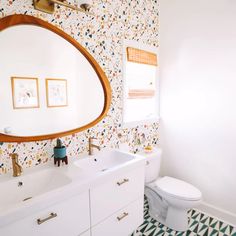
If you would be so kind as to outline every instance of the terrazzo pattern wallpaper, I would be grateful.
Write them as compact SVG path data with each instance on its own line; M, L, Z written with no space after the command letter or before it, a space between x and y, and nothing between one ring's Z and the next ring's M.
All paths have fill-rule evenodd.
M122 129L122 62L122 45L123 39L133 40L141 42L148 45L158 47L158 30L159 26L158 17L159 4L157 0L94 0L92 10L94 17L89 16L63 7L57 6L56 12L52 15L41 12L34 9L32 0L0 0L0 18L13 14L23 14L32 15L49 22L65 31L77 40L81 45L85 47L98 62L105 72L110 82L112 90L112 103L109 111L107 117L98 124L90 129L80 133L65 137L62 140L67 147L67 153L69 157L75 156L79 157L81 153L87 152L88 144L88 138L92 136L97 137L102 148L107 147L118 147L120 143L127 142L131 151L136 151L145 145L150 144L156 145L158 141L158 124L156 123L141 126L128 129ZM22 143L0 143L0 174L8 173L11 168L11 161L9 157L9 153L16 152L19 154L21 165L26 168L50 161L55 144L55 140L46 140L46 141ZM77 2L70 0L71 5ZM138 140L142 140L141 144Z

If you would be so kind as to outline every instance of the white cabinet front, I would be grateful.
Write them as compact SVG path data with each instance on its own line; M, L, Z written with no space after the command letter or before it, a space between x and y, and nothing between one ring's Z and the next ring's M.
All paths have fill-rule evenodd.
M104 181L97 185L93 184L90 189L88 185L88 191L64 200L49 207L34 213L0 228L0 236L81 236L127 236L143 222L143 206L144 186L145 166L140 166L120 171L115 175L108 176Z
M113 178L105 183L91 189L90 193L91 207L91 222L92 226L93 226L100 222L118 210L144 195L144 167L141 167L126 173Z
M135 228L137 228L143 221L143 197L138 200L137 200L126 207L117 212L99 224L92 228L92 236L127 236L131 234Z
M29 216L18 221L0 228L0 236L13 236L17 235L24 236L50 236L54 235L59 236L75 236L79 235L89 229L90 225L89 208L89 194L90 193L86 192L66 200L62 202L44 210ZM85 234L86 236L90 234Z

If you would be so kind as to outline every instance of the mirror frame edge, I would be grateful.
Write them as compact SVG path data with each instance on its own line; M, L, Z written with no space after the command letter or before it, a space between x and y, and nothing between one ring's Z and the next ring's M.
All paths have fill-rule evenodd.
M66 131L50 134L34 136L17 136L7 135L0 132L0 142L29 142L36 141L49 140L78 133L94 126L102 120L107 114L109 110L111 103L112 96L111 94L112 90L108 79L105 73L97 62L89 52L78 42L71 36L62 30L48 22L36 17L30 15L18 14L14 14L0 18L0 32L5 29L9 27L22 24L27 25L33 25L41 27L51 31L55 33L66 40L74 46L88 61L93 68L97 75L99 79L103 89L104 95L104 106L102 111L100 115L96 119L89 123L85 125L78 128Z

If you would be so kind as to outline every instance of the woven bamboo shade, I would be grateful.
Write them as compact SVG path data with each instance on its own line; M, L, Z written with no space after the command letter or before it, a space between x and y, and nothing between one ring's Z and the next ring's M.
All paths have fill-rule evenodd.
M129 47L127 47L127 57L128 61L143 64L152 65L157 66L158 65L157 60L157 55L154 53L153 53L146 51L135 48Z
M153 89L130 89L128 92L128 98L131 99L136 99L147 98L151 98L155 96L155 90Z

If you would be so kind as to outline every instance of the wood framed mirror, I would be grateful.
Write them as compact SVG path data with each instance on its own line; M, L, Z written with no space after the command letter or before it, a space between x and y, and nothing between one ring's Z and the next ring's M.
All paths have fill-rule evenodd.
M80 132L95 125L105 117L109 109L111 101L111 88L108 80L104 72L97 62L86 49L82 46L73 38L62 30L47 22L38 18L29 15L15 14L0 19L0 49L1 53L0 58L0 115L0 142L22 142L46 140L69 135Z

